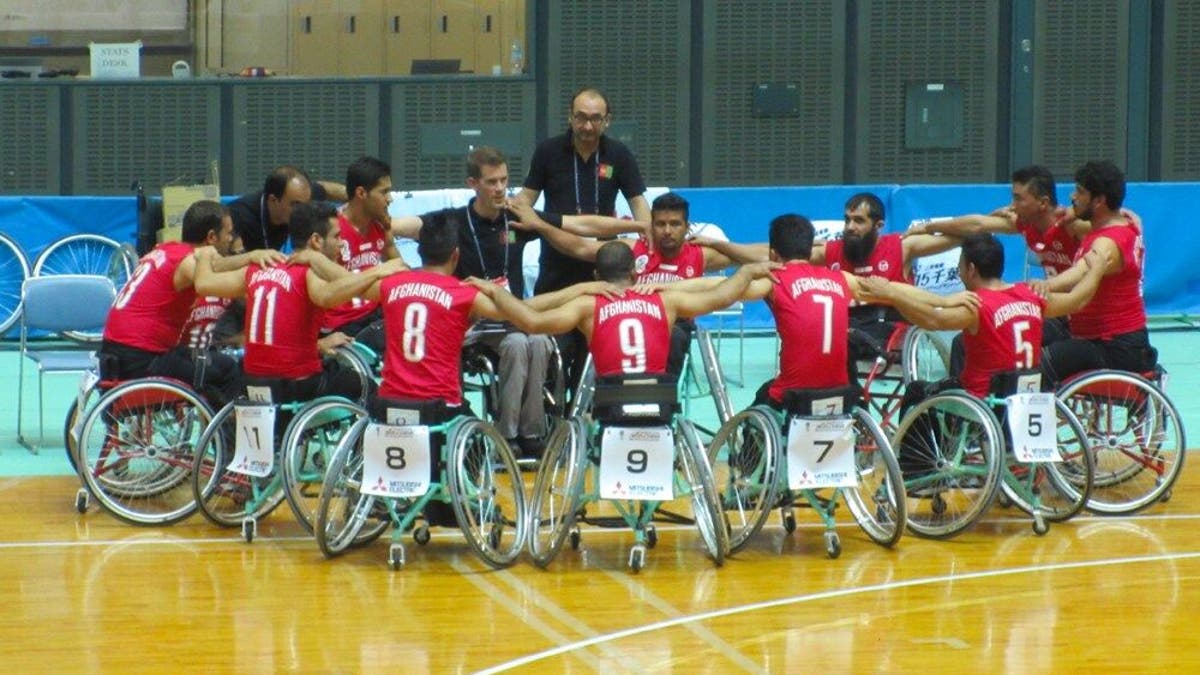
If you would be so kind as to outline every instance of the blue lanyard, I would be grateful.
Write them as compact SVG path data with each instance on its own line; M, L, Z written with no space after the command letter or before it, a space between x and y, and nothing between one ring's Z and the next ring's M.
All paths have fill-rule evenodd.
M580 199L580 194L579 173L578 169L579 159L577 152L572 148L574 178L574 185L577 214L583 214ZM599 181L600 153L598 145L595 153L596 163L596 171L593 176L594 198L593 205L593 214L599 214ZM585 162L585 168L589 165Z
M472 206L474 199L466 206L466 213L469 226L471 230L475 247L481 266L484 278L491 279L507 276L507 271L509 248L509 225L506 211L501 210L501 215L504 220L504 256L501 265L501 273L495 276L490 275L488 269L488 264L484 258L477 231L472 218Z

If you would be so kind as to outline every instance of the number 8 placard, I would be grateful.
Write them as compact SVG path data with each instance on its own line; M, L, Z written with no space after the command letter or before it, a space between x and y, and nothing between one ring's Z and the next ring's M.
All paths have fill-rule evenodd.
M394 426L372 423L365 428L363 440L364 466L361 493L394 498L423 496L429 489L431 480L430 435L428 426Z

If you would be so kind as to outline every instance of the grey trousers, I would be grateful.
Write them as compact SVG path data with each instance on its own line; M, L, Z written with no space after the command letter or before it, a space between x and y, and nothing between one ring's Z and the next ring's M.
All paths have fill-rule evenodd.
M473 335L469 333L464 346L482 344L498 355L499 396L496 425L497 430L504 438L529 437L543 437L546 431L546 425L543 390L553 349L552 339L544 335L528 335L514 330L506 333L488 332Z

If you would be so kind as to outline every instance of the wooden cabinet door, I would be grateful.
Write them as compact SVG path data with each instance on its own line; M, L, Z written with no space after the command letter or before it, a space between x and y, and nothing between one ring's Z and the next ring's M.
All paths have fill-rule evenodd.
M387 0L384 11L385 70L388 75L410 75L412 60L429 59L431 52L432 6L430 0Z

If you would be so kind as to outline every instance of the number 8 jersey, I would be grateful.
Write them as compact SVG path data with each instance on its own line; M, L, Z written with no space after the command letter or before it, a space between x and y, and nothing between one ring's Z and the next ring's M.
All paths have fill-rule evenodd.
M670 346L671 327L666 310L659 294L640 295L627 293L623 296L612 301L602 296L596 296L590 347L597 375L602 376L640 373L665 374Z
M441 400L451 405L461 405L461 353L464 337L471 323L470 314L478 290L451 276L419 270L413 270L392 275L380 281L380 293L387 343L379 395L384 398L421 401Z

